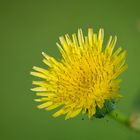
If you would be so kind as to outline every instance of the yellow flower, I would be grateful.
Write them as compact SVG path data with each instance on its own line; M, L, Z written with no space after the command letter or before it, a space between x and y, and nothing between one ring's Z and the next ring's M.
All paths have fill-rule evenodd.
M64 38L62 35L59 39L60 39L60 44L56 43L59 49L62 56L61 60L57 60L54 58L44 53L42 53L44 57L43 62L49 67L47 70L39 67L34 66L33 68L34 72L31 72L31 74L40 78L44 80L40 81L33 81L33 85L38 85L31 90L38 92L36 93L40 98L34 100L42 103L37 107L41 109L43 108L47 110L51 110L59 107L59 110L52 115L55 117L66 114L65 120L66 119L72 118L76 116L81 112L87 114L89 118L95 115L97 108L101 109L104 107L105 101L117 99L119 96L118 91L120 87L120 79L116 78L128 67L125 63L126 55L126 51L122 51L122 48L118 48L114 53L113 51L117 40L116 35L113 39L111 35L106 46L103 48L104 29L100 29L98 35L95 33L93 33L93 29L89 28L87 36L83 36L82 30L79 28L77 37L74 33L71 39L67 33Z

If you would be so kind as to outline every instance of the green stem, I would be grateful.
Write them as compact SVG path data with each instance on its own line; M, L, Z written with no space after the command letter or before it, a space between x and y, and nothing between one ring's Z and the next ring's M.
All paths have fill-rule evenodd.
M111 112L107 115L110 115L108 116L120 123L124 125L132 130L136 132L140 132L140 116L134 114L133 113L131 117L127 117L127 116L123 114L118 111L113 111Z
M129 126L129 122L128 117L127 117L123 114L118 111L111 111L113 112L109 113L109 117L110 117L117 121L118 122L127 126Z

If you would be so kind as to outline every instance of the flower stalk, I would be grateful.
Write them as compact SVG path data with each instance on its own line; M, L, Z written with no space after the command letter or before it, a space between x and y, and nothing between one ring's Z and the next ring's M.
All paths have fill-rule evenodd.
M117 121L118 122L127 126L128 124L128 117L125 116L125 115L118 111L113 111L109 113L109 117L110 117Z
M122 113L118 111L113 111L111 112L107 115L110 115L108 116L120 123L124 125L134 131L139 132L140 132L140 114L135 113L130 116L132 117L128 117Z

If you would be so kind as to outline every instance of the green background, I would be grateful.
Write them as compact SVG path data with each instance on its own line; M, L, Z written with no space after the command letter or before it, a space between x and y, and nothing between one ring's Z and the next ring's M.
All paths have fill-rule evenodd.
M51 0L41 1L11 1L4 0L0 2L0 75L0 140L77 140L119 140L136 140L140 139L140 134L135 133L114 121L108 118L88 120L85 116L80 116L64 122L64 117L54 118L51 116L52 112L48 112L36 109L37 104L33 100L35 97L34 93L30 91L31 86L31 81L36 78L29 75L33 65L46 67L42 62L42 57L41 52L44 51L57 58L61 57L55 44L58 40L58 37L67 33L71 34L77 31L78 27L83 28L85 35L88 27L93 27L96 32L101 27L105 29L105 40L107 41L110 35L117 35L118 39L117 46L121 46L128 51L128 57L127 61L129 66L128 70L122 75L123 81L121 85L121 92L124 96L118 105L118 108L128 116L133 110L133 103L138 94L140 87L140 10L140 0L101 0L77 0L61 1L57 0L55 1Z

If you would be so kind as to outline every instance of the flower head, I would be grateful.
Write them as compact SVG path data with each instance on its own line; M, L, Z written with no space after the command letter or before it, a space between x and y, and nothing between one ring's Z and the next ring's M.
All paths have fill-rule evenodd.
M31 74L38 77L42 79L41 81L33 81L33 84L38 86L32 89L32 90L37 92L37 96L40 98L34 100L42 103L37 107L41 109L43 108L47 110L51 110L59 107L59 110L52 115L55 117L66 114L65 120L77 116L81 112L86 113L89 117L89 118L95 115L97 110L101 109L105 106L105 102L117 99L119 96L118 91L120 87L120 80L116 78L125 70L127 66L125 63L126 55L126 51L122 51L122 48L118 48L114 53L114 47L118 38L114 37L113 39L111 35L107 44L103 49L104 30L100 28L98 35L95 33L93 33L93 29L89 28L88 31L88 35L84 36L81 29L78 30L78 36L75 34L73 34L71 39L67 33L64 38L62 35L59 39L60 39L60 44L56 43L59 49L62 56L61 60L56 60L56 59L44 53L42 53L44 57L43 61L48 67L48 69L43 69L39 67L34 66L33 68L34 72L31 72Z

